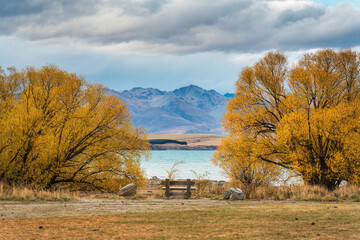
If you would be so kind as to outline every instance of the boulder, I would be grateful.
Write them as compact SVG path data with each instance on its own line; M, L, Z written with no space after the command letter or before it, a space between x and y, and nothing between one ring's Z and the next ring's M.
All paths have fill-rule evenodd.
M230 200L242 200L244 199L244 195L245 195L241 189L237 188L232 188L228 189L225 193L223 197L223 199Z
M131 183L120 189L119 194L121 196L134 196L136 193L137 189L137 185L133 183Z
M220 180L218 183L218 186L221 187L225 185L225 181L224 180Z

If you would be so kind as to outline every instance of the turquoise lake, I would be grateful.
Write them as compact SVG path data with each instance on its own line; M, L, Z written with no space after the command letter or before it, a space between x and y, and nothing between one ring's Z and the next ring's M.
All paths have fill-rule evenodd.
M227 178L222 174L222 170L216 166L211 163L211 158L215 151L199 150L165 150L163 151L152 151L152 157L147 161L143 160L141 164L142 168L145 169L148 178L155 176L162 179L167 178L168 174L167 174L166 170L170 170L174 163L182 161L183 163L177 165L176 167L177 171L176 178L190 178L194 179L196 177L192 170L196 172L198 175L202 175L207 172L210 174L205 177L214 180L227 180Z

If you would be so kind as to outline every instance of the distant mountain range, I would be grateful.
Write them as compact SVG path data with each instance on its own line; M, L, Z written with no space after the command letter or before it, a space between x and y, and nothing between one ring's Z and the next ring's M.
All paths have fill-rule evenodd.
M205 133L224 134L221 123L222 116L225 112L225 108L228 101L234 94L228 94L222 95L214 90L206 90L197 86L191 85L186 87L180 88L173 91L162 91L158 89L150 88L136 88L119 92L112 90L108 90L126 102L131 112L132 121L135 126L141 126L149 133Z

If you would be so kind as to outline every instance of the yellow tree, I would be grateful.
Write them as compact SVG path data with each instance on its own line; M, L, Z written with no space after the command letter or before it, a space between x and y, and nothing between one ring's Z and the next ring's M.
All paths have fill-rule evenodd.
M249 137L240 137L230 136L224 139L223 139L217 151L214 155L213 162L224 170L224 173L231 179L234 184L241 187L247 197L256 187L268 185L273 181L279 180L280 170L276 165L261 161L258 160L255 153L260 151L258 150L259 145L255 143L253 138Z
M269 53L252 67L245 68L241 73L237 82L236 96L229 102L224 120L224 126L229 132L229 138L223 141L213 161L220 166L225 160L221 156L225 153L223 145L230 139L241 139L237 142L251 142L251 148L240 150L242 158L228 157L231 161L247 163L254 162L252 166L261 166L261 163L268 163L283 168L300 173L306 183L324 186L329 189L335 189L343 180L353 183L359 181L360 154L358 130L359 126L359 83L359 54L350 50L346 50L337 52L327 49L311 54L307 54L288 71L285 55L275 52Z
M108 93L101 85L87 84L83 77L63 71L54 66L46 66L38 70L30 67L21 72L16 72L13 68L7 76L3 75L2 88L10 97L1 99L1 107L5 117L0 118L3 127L0 131L0 135L7 134L7 140L0 142L0 174L1 180L14 183L24 183L49 188L54 186L65 185L81 189L97 189L109 191L115 191L120 185L131 181L140 183L144 177L140 165L140 158L147 148L146 136L143 130L134 127L131 122L130 115L124 103ZM16 86L13 91L8 90L12 85Z

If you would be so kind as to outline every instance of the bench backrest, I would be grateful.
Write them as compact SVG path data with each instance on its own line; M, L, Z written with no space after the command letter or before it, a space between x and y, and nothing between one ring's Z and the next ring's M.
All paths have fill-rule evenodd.
M188 181L186 180L169 180L169 185L187 185L188 183ZM190 181L190 185L193 186L195 185L195 182L194 181ZM166 185L166 179L165 181L161 181L161 185Z

